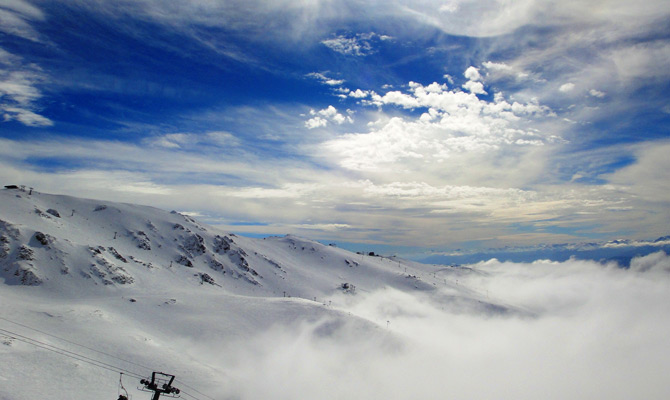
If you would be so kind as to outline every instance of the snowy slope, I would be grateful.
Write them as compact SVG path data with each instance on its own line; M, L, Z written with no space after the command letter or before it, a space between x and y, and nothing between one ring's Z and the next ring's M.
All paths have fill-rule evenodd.
M144 206L99 201L14 190L2 190L0 194L0 273L6 284L41 286L46 290L74 293L131 293L135 290L152 291L152 287L195 287L206 286L219 289L223 293L268 297L297 297L321 301L337 292L373 291L383 287L393 287L402 290L433 291L437 285L454 287L454 292L467 297L467 292L455 284L459 274L468 273L465 269L436 267L393 258L357 254L309 240L292 236L252 239L229 234L199 223L188 216Z
M156 370L176 375L182 398L247 400L306 399L589 399L668 398L667 371L670 367L670 257L662 251L632 260L629 268L574 259L561 263L540 260L526 264L504 263L492 260L467 267L424 265L399 259L357 254L294 236L254 239L236 236L201 224L187 216L150 207L11 190L0 190L0 400L57 399L118 399L121 381L133 400L150 399L152 394L140 391L140 381Z
M15 190L0 190L0 296L2 307L0 326L4 345L0 345L0 399L48 398L55 391L67 394L67 398L101 398L99 393L116 393L118 378L114 373L25 342L27 337L146 376L156 369L177 374L185 383L216 392L231 379L224 374L228 365L218 357L234 357L239 346L253 346L249 342L279 329L279 337L296 328L310 332L310 337L343 339L351 335L395 346L398 340L388 335L386 320L371 320L354 315L348 307L352 298L387 288L426 294L425 299L463 311L475 308L494 313L506 311L505 307L485 302L482 294L459 285L458 277L473 273L470 269L429 266L398 259L357 254L294 236L253 239L226 233L200 223L187 216L150 207ZM99 348L105 355L90 351ZM61 340L69 339L83 347Z

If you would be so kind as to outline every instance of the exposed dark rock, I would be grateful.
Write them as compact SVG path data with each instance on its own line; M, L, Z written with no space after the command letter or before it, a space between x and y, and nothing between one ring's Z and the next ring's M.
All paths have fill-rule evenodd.
M175 261L179 264L183 265L190 268L193 268L193 264L192 263L186 256L182 255L178 255L175 259Z
M111 254L117 259L125 263L128 263L127 259L117 252L115 248L113 247L109 247L108 249Z
M40 232L36 232L34 235L34 237L38 242L44 246L47 246L49 243L49 241L47 237L44 233Z
M340 285L340 289L344 292L347 293L354 294L356 290L354 285L350 283L343 283Z
M228 252L231 248L231 244L234 244L233 240L228 237L229 236L224 236L222 237L218 235L216 235L214 239L214 251L219 254Z
M19 250L18 254L18 258L22 260L30 261L34 260L34 251L30 248L25 245L22 245Z
M204 244L204 240L203 237L197 234L193 234L185 238L181 247L186 252L192 255L197 255L206 253L206 248Z
M137 243L137 247L141 249L149 251L150 250L151 250L150 240L146 233L142 231L139 231L135 232L129 231L129 233Z
M18 278L21 285L32 286L37 286L43 283L42 279L39 278L31 269L21 266L19 266L13 275Z
M198 273L200 274L196 274L196 276L199 276L201 280L201 284L207 283L211 285L219 286L221 285L216 284L215 280L209 275L205 273Z
M46 212L58 218L62 218L61 217L58 211L54 209L48 209Z

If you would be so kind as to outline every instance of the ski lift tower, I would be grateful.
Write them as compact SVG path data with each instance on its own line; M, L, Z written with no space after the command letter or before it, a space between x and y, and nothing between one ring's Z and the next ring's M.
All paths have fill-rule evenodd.
M158 400L163 393L166 397L177 398L179 397L180 390L178 388L171 386L176 376L168 374L160 372L153 372L152 375L151 380L143 379L139 382L146 387L140 390L154 393L152 400Z

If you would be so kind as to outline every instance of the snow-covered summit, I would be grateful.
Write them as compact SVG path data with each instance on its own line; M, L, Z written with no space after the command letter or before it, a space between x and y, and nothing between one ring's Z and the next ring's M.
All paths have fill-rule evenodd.
M388 318L372 318L363 310L354 310L359 300L379 291L403 297L408 291L437 306L447 305L458 312L479 311L498 314L507 310L505 306L489 303L483 294L458 283L459 277L477 273L469 269L420 264L392 257L358 254L291 235L258 239L237 236L203 224L184 214L144 206L56 195L18 189L0 190L0 331L0 355L6 363L0 363L0 399L46 398L59 391L74 399L101 398L101 393L114 393L118 375L103 370L85 360L95 359L114 366L111 371L128 371L145 378L154 370L169 371L187 383L211 391L239 391L245 376L231 377L236 368L246 368L247 361L220 359L260 348L273 354L277 349L268 345L304 334L311 340L357 342L361 337L383 347L398 340L387 333ZM85 354L85 358L72 359L72 354ZM41 343L55 344L56 352Z
M188 216L175 211L169 212L152 207L87 199L15 189L0 190L0 274L5 284L39 286L52 290L85 293L108 291L130 291L134 288L201 286L226 293L265 297L295 297L318 300L337 292L371 291L384 287L432 291L438 284L448 285L453 277L465 271L446 267L438 268L395 258L358 254L291 235L258 239L237 236L200 223Z

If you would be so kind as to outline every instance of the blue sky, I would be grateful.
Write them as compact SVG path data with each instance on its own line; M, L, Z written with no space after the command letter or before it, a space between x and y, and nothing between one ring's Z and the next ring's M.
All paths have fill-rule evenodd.
M185 211L235 232L262 235L291 233L325 241L363 243L388 252L437 251L461 247L478 248L630 238L653 238L667 234L670 223L670 96L670 5L665 1L535 1L531 0L371 1L205 1L37 1L7 0L0 4L0 173L3 182L31 185L42 191L146 204Z

